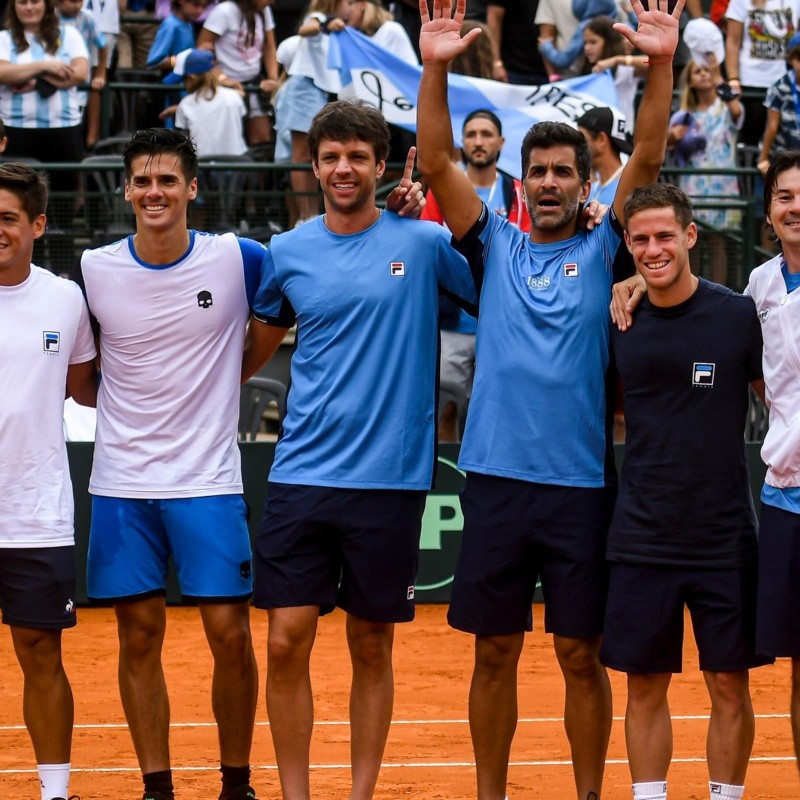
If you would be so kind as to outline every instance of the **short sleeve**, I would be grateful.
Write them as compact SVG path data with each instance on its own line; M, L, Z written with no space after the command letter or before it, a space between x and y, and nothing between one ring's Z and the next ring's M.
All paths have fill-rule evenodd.
M261 282L262 268L266 247L260 243L250 239L236 237L241 252L243 264L246 293L249 307L252 309L256 293Z
M80 310L78 324L74 346L69 358L69 364L74 364L83 363L96 357L96 353L94 336L90 322L88 310L85 299L79 289L75 287Z
M267 247L261 266L261 281L257 291L253 305L253 316L261 322L279 327L291 327L296 321L295 312L282 290L279 283L274 260L271 251Z

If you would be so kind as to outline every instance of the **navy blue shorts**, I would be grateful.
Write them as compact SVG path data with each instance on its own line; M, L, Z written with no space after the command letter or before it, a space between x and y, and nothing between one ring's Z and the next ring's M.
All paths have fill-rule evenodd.
M414 595L422 514L427 493L420 491L332 488L270 482L262 525L254 541L255 584L254 604L261 609L318 605L322 614L336 607L365 620L384 623L410 621L414 616Z
M684 608L688 606L699 654L700 670L716 672L735 672L762 665L770 661L755 656L755 620L757 564L725 569L689 569L640 564L612 563L605 629L600 658L607 667L631 674L678 673L682 671Z
M44 630L59 630L75 626L76 620L74 601L76 594L76 578L75 549L73 545L58 547L28 548L0 548L0 603L3 623L16 627Z
M759 579L757 613L757 631L756 646L757 652L766 656L800 658L800 562L800 515L763 503L761 514L759 536Z
M532 603L537 582L540 577L545 603L545 630L570 639L601 635L607 590L606 539L614 498L614 490L553 486L469 472L461 498L465 522L460 553L456 568L448 620L454 628L478 635L488 636L507 635L532 629Z
M126 601L165 593L170 556L173 560L184 601L230 603L247 601L252 591L251 554L246 505L241 495L214 495L201 497L165 499L140 499L93 496L87 568L88 596L99 600Z

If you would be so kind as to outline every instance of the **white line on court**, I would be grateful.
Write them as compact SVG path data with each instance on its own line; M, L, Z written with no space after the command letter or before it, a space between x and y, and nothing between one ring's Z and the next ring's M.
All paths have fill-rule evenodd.
M440 725L468 725L468 719L421 719L417 720L392 720L392 725L411 725L415 726ZM95 729L126 729L127 725L123 723L84 723L74 725L74 729L90 730ZM169 726L176 729L207 728L217 727L215 722L173 722ZM517 722L521 724L556 723L563 724L563 718L555 717L553 718L520 718ZM708 720L710 715L676 715L671 718L678 721ZM348 726L349 722L345 720L335 720L331 721L315 721L314 725L319 727L334 726ZM755 719L788 719L790 714L756 714ZM0 725L0 732L7 731L26 730L25 725ZM269 727L269 722L255 722L256 727ZM614 716L614 721L623 723L624 717Z
M390 763L382 764L381 769L406 768L471 768L475 766L475 762L408 762L404 763ZM118 767L90 768L72 767L71 773L101 774L114 773L139 773L138 767ZM550 766L561 767L571 766L571 760L514 761L509 763L509 767L546 767ZM173 772L218 772L220 767L216 766L172 766ZM795 762L795 756L765 756L750 758L751 762L771 763L776 762ZM311 770L337 770L350 769L350 763L340 764L311 764ZM36 769L0 769L0 775L13 775L36 774ZM706 758L673 758L671 763L704 763ZM252 770L277 771L276 765L252 765ZM628 763L626 759L608 759L606 765L624 765Z

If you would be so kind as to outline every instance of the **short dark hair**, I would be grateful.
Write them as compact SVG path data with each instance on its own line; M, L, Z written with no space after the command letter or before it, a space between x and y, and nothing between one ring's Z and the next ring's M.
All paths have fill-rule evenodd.
M37 217L46 213L48 200L48 181L45 174L24 164L9 161L0 163L0 189L8 191L19 199L22 208L31 222Z
M693 221L693 211L691 202L687 195L675 185L664 183L654 183L636 188L627 198L624 205L624 216L626 228L631 217L637 213L652 208L672 208L677 220L684 229Z
M193 180L198 174L198 160L194 145L189 137L177 130L160 127L154 127L136 131L126 145L122 155L127 179L131 179L132 171L132 162L137 158L143 155L151 157L164 154L171 154L177 156L180 162L187 181Z
M338 100L327 104L315 115L308 133L309 146L312 162L317 162L321 140L328 139L332 141L345 142L355 140L363 141L372 144L377 161L385 161L389 153L390 135L388 126L382 113L373 106L361 100Z
M495 126L498 132L498 135L502 136L502 124L497 115L490 110L486 109L478 109L469 113L465 118L462 127L462 131L471 120L478 118L488 120Z
M523 179L528 169L531 150L535 148L549 149L555 146L564 145L572 147L575 152L575 159L580 180L583 184L590 179L591 169L591 156L586 139L579 130L563 122L543 121L533 125L524 137L521 148L521 162Z
M800 169L800 150L788 150L780 153L772 159L764 180L764 207L765 217L769 214L770 207L773 193L775 189L779 175L793 168Z

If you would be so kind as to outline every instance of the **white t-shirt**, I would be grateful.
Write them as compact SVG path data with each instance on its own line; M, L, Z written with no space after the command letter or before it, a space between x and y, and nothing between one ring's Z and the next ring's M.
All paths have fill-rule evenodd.
M9 85L3 83L0 87L0 116L6 125L15 128L36 128L43 129L73 127L82 123L82 104L76 87L58 90L48 98L43 98L34 90L14 94ZM89 58L88 50L82 36L76 28L61 24L58 51L53 55L47 54L32 33L25 33L29 46L23 53L18 53L8 30L0 30L0 60L15 64L26 64L49 59L69 63L76 58Z
M132 253L131 237L82 254L81 269L89 310L100 326L99 345L103 376L98 392L96 440L89 491L96 495L128 498L162 499L242 493L237 431L244 333L250 312L245 273L250 274L255 292L265 249L253 241L237 239L233 234L215 235L192 232L189 251L176 262L165 266L146 265Z
M394 21L387 21L382 24L372 38L374 42L409 64L419 66L419 60L406 30L398 23Z
M634 102L640 79L636 76L634 67L622 64L617 66L614 75L614 81L617 94L617 107L625 117L628 131L633 133L635 120L635 113Z
M236 81L245 82L253 80L261 71L265 32L275 29L275 23L270 7L263 9L263 17L257 13L254 40L251 45L246 45L247 33L247 26L241 10L232 0L225 0L212 9L203 27L219 37L214 46L217 64L228 77Z
M336 94L341 90L341 83L339 74L337 70L328 69L327 62L330 39L330 34L319 33L311 36L303 36L298 44L297 50L288 71L290 76L303 76L309 78L321 91ZM314 12L304 19L304 25L314 17L323 23L326 18L324 14Z
M0 286L0 425L0 548L68 546L74 542L73 499L62 420L68 365L90 361L96 354L86 306L78 286L32 264L30 277L17 286Z
M205 92L199 93L195 92L181 99L176 112L175 121L176 128L187 129L195 144L198 157L202 158L212 155L241 155L246 152L247 146L243 134L243 118L246 113L244 101L237 91L220 85L211 99L205 97Z
M92 14L100 31L111 34L119 34L120 30L120 16L118 0L84 0L82 9Z
M751 0L731 0L726 13L726 18L743 23L742 43L739 54L739 79L743 86L767 88L786 73L787 67L785 62L786 48L789 39L797 29L798 18L800 14L800 0L765 0L763 7L756 8Z

